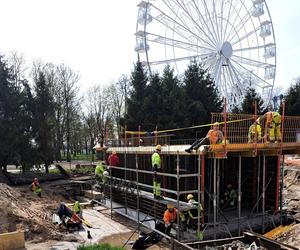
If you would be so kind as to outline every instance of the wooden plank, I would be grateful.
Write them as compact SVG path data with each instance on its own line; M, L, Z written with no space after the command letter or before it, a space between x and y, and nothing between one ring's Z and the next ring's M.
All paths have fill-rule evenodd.
M17 231L13 232L1 234L0 235L0 250L14 250L21 249L25 248L25 236L23 231Z
M102 198L103 196L103 194L99 192L91 190L85 190L84 195L86 197L92 199L98 200Z

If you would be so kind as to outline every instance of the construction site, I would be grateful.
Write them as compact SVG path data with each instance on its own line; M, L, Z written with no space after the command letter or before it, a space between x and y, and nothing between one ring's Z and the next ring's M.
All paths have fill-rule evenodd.
M182 129L148 132L139 129L135 131L126 131L123 140L107 141L108 147L97 149L97 158L102 161L113 153L118 155L119 161L117 166L110 166L100 180L94 173L97 162L75 163L56 163L58 173L45 176L29 172L27 176L9 173L1 174L0 192L1 196L0 221L0 249L18 249L18 244L27 249L74 249L83 244L106 242L129 249L290 249L299 249L300 241L299 235L300 206L299 200L300 160L296 158L300 151L300 117L281 116L281 141L274 143L267 141L259 141L256 132L253 142L248 141L248 129L259 116L255 115L230 114L226 112L212 114L211 124L196 127L207 131L217 122L226 139L220 144L213 144L204 150L185 151L191 143L172 141L172 134ZM70 230L57 218L58 210L62 204L72 210L76 200L80 202L82 210L80 229ZM151 157L155 151L156 145L161 145L161 171L157 173L161 178L161 199L153 198L153 172ZM177 216L169 233L164 230L164 213L170 204L177 209ZM38 176L43 190L41 197L33 195L29 187L33 178ZM229 203L225 196L227 186L236 191L236 197ZM200 204L192 209L186 199L187 195L191 195ZM188 210L193 214L187 223L183 223L182 217ZM71 169L80 169L91 170L83 174L69 173ZM261 127L266 127L262 122Z
M300 250L300 80L297 58L300 54L297 32L299 21L299 1L290 2L261 0L138 0L130 1L29 1L1 1L2 32L0 52L0 250L113 250L132 249L167 250ZM280 42L279 48L274 33Z

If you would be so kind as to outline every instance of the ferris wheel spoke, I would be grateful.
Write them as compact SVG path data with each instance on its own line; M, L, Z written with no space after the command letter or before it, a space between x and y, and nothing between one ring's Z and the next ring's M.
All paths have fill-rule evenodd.
M217 34L218 38L218 42L221 43L222 41L221 42L221 37L220 30L218 30L222 27L219 27L218 20L218 13L217 15L215 0L213 0L213 10L215 18L214 19L215 21Z
M149 64L153 66L154 65L166 64L176 62L183 61L187 60L186 61L199 58L202 59L202 56L205 58L209 57L210 55L191 55L193 56L188 56L184 57L176 58L169 59L156 61L149 62Z
M238 86L241 91L242 96L246 91L245 90L245 85L241 83L242 75L241 77L239 72L238 74L239 71L234 67L230 61L228 63L228 69L231 75L233 75L239 84L238 85Z
M222 38L222 41L225 41L226 34L229 21L229 19L231 15L232 4L230 4L229 7L227 18L226 20L228 21L226 22Z
M237 12L237 8L235 6L234 7L232 2L228 3L231 5L231 9L232 7L235 11L236 15L233 22L231 23L231 27L229 31L229 32L224 34L224 41L228 41L227 40L230 35L236 24L236 20L237 21L239 17L239 12L240 14L243 6L242 3L238 11ZM230 16L229 15L227 20L230 20Z
M187 8L189 7L183 3L184 5L178 1L176 0L176 1L181 8L182 8L184 12L183 15L185 15L185 17L193 22L193 26L194 24L198 30L199 31L209 40L209 43L212 48L215 48L216 46L216 45L215 41L213 41L210 35L206 33L206 32L192 16L191 13L190 15L191 10Z
M208 58L204 60L203 61L205 65L208 65L206 66L208 70L212 71L217 63L218 59L217 60L216 56Z
M220 58L217 59L214 70L213 74L215 78L215 83L220 86L221 86L220 81L222 66L223 62L221 61L223 60L221 56Z
M200 22L201 20L201 24L206 27L206 28L210 34L208 36L206 33L205 31L206 36L212 37L216 40L212 43L214 43L216 47L217 44L216 43L217 39L215 35L208 25L207 20L204 19L202 14L200 13L199 9L196 4L195 0L191 0L193 1L189 3L193 3L193 6L192 6L197 13L199 20Z
M212 30L216 38L216 41L219 42L217 36L218 38L217 33L218 32L216 32L214 24L213 24L211 16L206 3L206 0L201 0L204 5L205 10L206 14L207 15L212 27Z
M142 31L140 31L135 34L135 35L142 38L146 37L146 40L149 42L157 43L159 44L171 46L189 51L193 51L199 53L199 49L200 50L210 51L212 52L215 50L199 45L190 43L183 41L178 40L171 38L165 37L151 33Z
M235 55L232 55L232 57L233 57L241 63L244 64L252 66L259 68L272 67L276 66L275 65L264 62L259 61L243 57Z
M275 46L275 44L271 43L272 44L261 45L259 46L249 47L237 49L233 49L233 52L240 52L252 50L263 49L267 48L269 46Z
M187 27L181 23L178 22L174 19L153 5L151 6L156 9L161 15L158 16L160 17L152 17L156 20L162 24L169 29L178 34L182 37L186 39L184 35L178 32L179 30L187 32L192 35L197 39L201 40L204 43L210 46L212 46L203 38L196 34ZM177 27L172 28L171 24L170 26L168 22L168 21L173 23L177 25ZM180 17L179 18L176 12L176 17L180 20L182 21ZM174 13L174 10L173 11Z
M265 84L266 86L263 87L269 86L273 86L271 84L263 79L257 75L255 74L251 71L238 62L233 59L231 59L233 63L234 62L235 63L245 71L249 73L249 75L253 76L255 80L256 78L257 82L261 82Z
M227 98L229 95L229 89L231 90L231 94L233 89L232 87L234 86L234 83L233 83L227 70L225 69L227 68L223 68L223 72L224 84L224 88Z
M231 43L232 47L233 46L238 43L242 41L250 36L254 34L259 30L260 30L260 27L258 27L256 28L250 32L241 37L237 40Z
M241 19L241 22L236 26L236 30L230 38L228 36L228 41L232 41L234 39L244 26L251 18L251 16L246 14L243 18L247 18L245 19Z
M221 9L221 18L220 33L220 41L223 42L223 21L224 17L223 16L224 4L224 0L222 0Z
M185 16L191 20L196 26L199 31L206 36L206 38L212 43L210 43L212 47L216 47L216 42L211 39L211 35L207 34L206 31L202 28L201 27L197 22L192 16L190 13L191 13L191 10L186 4L182 3L185 5L183 5L178 1L176 0L177 3L181 6L185 13Z

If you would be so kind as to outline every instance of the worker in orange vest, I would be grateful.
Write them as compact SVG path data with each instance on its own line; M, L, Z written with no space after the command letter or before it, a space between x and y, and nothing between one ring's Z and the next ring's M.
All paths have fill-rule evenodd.
M168 205L167 203L167 209L164 213L164 217L163 218L165 226L165 233L168 235L170 235L170 233L172 226L173 223L176 222L177 215L177 211L173 204L169 203Z
M40 197L41 197L41 194L42 190L40 185L38 181L38 178L34 178L34 180L31 185L30 188L31 191L36 194Z
M216 121L213 125L213 129L210 129L205 138L201 138L195 141L189 148L185 150L186 152L191 153L192 150L197 150L200 146L205 145L217 144L222 143L223 139L224 139L223 134L219 129L219 123L217 122ZM203 151L202 149L201 151Z

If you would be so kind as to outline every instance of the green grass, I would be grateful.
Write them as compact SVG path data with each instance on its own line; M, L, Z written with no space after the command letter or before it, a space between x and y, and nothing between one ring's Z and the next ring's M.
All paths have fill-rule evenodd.
M76 249L79 250L124 250L124 248L120 247L114 247L109 244L105 243L103 244L96 244L89 246L80 246Z
M71 169L72 173L83 174L93 174L95 172L94 168L90 167L83 167L79 168L73 169L72 170Z
M49 173L54 174L60 174L61 172L57 169L49 169Z
M71 159L72 161L76 160L83 161L91 161L92 157L92 155L91 154L87 155L85 154L77 154L75 157L72 153L71 155ZM62 155L62 160L66 160L66 156L63 156L63 153Z

